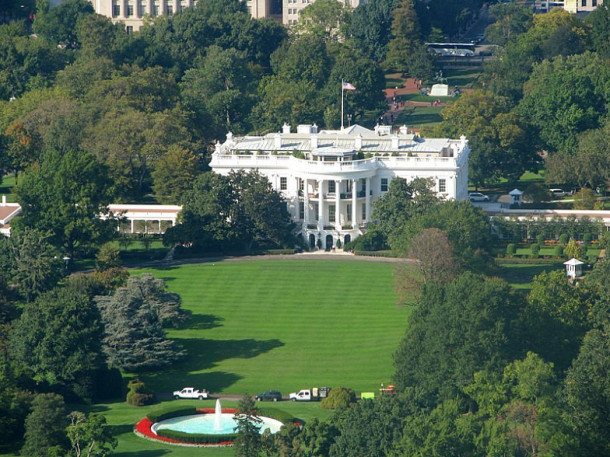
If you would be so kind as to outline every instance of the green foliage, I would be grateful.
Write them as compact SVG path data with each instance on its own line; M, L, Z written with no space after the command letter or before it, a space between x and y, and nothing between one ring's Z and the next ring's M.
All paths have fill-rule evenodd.
M212 251L237 249L249 251L256 247L284 246L292 241L292 225L283 197L277 192L273 190L267 178L255 171L247 173L240 171L230 173L227 177L211 173L206 173L198 177L192 189L186 196L182 216L182 222L165 233L164 242L191 242Z
M532 255L536 257L538 256L540 252L541 246L539 243L536 243L532 244L530 248L531 248Z
M583 236L583 243L584 241L585 245L589 245L591 243L592 239L592 234L590 233L585 233Z
M517 318L524 305L521 298L512 291L509 285L500 280L465 273L448 285L429 284L423 290L421 304L411 315L406 334L394 356L396 372L394 379L398 388L402 390L416 386L423 391L428 400L450 398L469 382L475 372L484 369L497 369L521 351L519 340L515 337L518 333Z
M178 325L185 315L179 308L179 295L165 292L164 282L149 275L129 279L127 285L116 290L112 296L96 296L95 301L100 312L105 331L104 337L102 341L104 352L107 356L110 366L137 372L169 366L186 355L177 343L166 338L163 323Z
M114 243L104 243L100 248L96 256L96 270L99 272L106 271L110 269L120 267L120 252Z
M82 397L90 399L95 393L93 387L86 388L83 393L80 383L83 378L105 366L105 359L101 351L102 329L99 312L84 292L68 288L52 290L41 296L35 301L26 305L11 334L11 345L12 353L21 370L40 380L45 380L52 384L66 387L73 390L78 389Z
M583 251L580 245L573 239L571 239L567 244L565 247L564 251L564 255L569 258L576 258L578 259L583 257Z
M364 234L345 244L344 250L349 251L380 251L388 248L386 236L379 230L373 227Z
M65 404L63 398L57 394L39 394L33 399L31 412L27 417L25 421L25 442L21 450L21 454L25 456L40 457L47 457L50 455L62 455L69 447L69 442L66 437L65 429L68 424L65 408Z
M486 38L493 43L500 45L505 45L510 41L515 39L515 37L525 32L531 27L533 16L532 11L524 4L510 2L512 3L501 3L490 6L489 13L496 21L488 26L485 31Z
M562 245L566 245L568 242L569 238L568 234L564 233L562 233L559 237L559 241Z
M563 257L564 253L564 249L563 246L556 246L553 251L553 255L560 258Z
M155 395L146 388L145 383L138 379L134 379L128 382L128 390L126 398L126 403L133 406L143 406L155 403ZM149 418L152 422L156 422L160 420L159 418L155 421Z
M565 271L558 270L550 272L544 272L535 277L528 299L528 305L523 319L528 329L528 347L546 360L552 362L561 371L566 369L576 355L587 326L588 307L585 296L581 290L569 284L565 275Z
M603 328L590 330L586 335L579 353L568 373L565 385L565 394L569 409L566 413L566 418L579 440L579 449L587 449L587 455L604 455L610 453L610 426L609 417L605 412L610 404L610 390L609 379L606 374L610 368L610 360L608 356L610 352L609 336L610 329L607 324Z
M356 396L354 390L349 388L341 387L332 388L328 396L322 400L321 405L320 403L321 408L334 410L346 408L350 405L356 401Z
M366 56L374 57L381 61L385 59L388 43L391 37L392 12L396 4L395 0L372 0L360 5L352 11L349 33L354 41L354 47L362 49Z
M71 444L72 450L76 457L95 455L104 456L112 454L112 450L117 447L117 440L112 435L110 427L106 424L106 420L104 416L98 415L87 415L81 412L73 411L68 415L70 422L66 429L66 434Z
M372 217L376 229L386 237L391 248L398 252L405 253L406 249L404 245L398 246L398 241L402 235L403 229L411 219L430 211L433 206L439 202L438 198L433 190L433 182L424 178L417 178L409 183L403 178L395 178L390 181L389 191L376 201Z
M261 437L259 432L261 420L258 416L258 411L255 403L252 397L248 394L244 394L239 403L234 418L236 424L235 428L237 435L234 441L235 455L238 457L248 457L258 455L261 449Z
M58 258L57 252L49 243L50 234L26 227L22 232L14 233L12 237L0 239L0 250L2 257L4 281L16 285L18 291L28 302L34 299L42 293L54 287L64 274L65 267L62 260Z
M75 49L79 46L76 35L77 23L80 18L94 13L93 6L85 0L68 0L53 8L47 8L43 10L39 10L36 15L36 20L33 26L34 32L55 45L61 45L71 49Z
M594 209L596 199L595 194L593 190L588 188L583 188L574 194L574 203L573 205L574 209L590 209L588 210Z
M176 417L191 415L196 414L196 407L185 407L183 406L179 407L173 406L175 407L170 407L148 413L146 417L153 423L157 423L158 422Z
M167 151L156 161L154 169L152 173L153 183L153 188L158 202L164 204L180 204L184 195L192 186L200 166L196 157L192 152L174 145L169 147Z
M16 232L23 232L26 227L51 232L49 242L57 248L63 248L69 257L74 258L75 250L82 245L93 243L109 237L112 229L111 221L100 219L99 215L107 213L107 205L113 200L106 167L98 162L94 157L87 153L48 151L44 156L40 166L31 168L14 190L23 208L21 216L15 224Z
M14 444L22 440L25 430L24 424L26 417L29 413L33 395L29 392L13 387L6 386L6 380L2 380L2 375L0 378L0 447Z
M543 183L536 182L531 184L525 189L524 194L524 199L531 202L536 203L545 202L551 200L551 195L547 188Z
M235 433L231 434L206 434L188 433L166 429L158 430L158 435L164 437L188 443L203 444L216 444L221 443L234 442L238 434Z
M506 254L507 256L511 256L515 254L516 250L516 248L515 244L511 243L509 243L506 248Z

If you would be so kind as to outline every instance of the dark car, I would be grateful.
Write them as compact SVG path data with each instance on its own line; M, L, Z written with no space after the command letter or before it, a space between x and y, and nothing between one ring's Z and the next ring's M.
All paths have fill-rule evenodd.
M256 395L255 398L256 401L274 401L274 402L282 400L282 396L280 392L278 391L266 391L266 392Z

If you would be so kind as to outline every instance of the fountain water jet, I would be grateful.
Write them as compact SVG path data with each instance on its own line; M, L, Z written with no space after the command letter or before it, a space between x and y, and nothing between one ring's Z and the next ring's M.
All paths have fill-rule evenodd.
M223 429L222 428L221 422L222 412L220 400L221 399L217 399L215 408L214 425L214 430L218 431Z

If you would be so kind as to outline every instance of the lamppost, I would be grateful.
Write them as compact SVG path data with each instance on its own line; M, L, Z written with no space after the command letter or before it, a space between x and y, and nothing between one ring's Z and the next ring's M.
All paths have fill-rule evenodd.
M64 255L63 260L65 263L65 270L67 274L69 267L69 263L71 259L70 257Z
M348 122L348 127L351 126L352 114L348 114L347 116Z

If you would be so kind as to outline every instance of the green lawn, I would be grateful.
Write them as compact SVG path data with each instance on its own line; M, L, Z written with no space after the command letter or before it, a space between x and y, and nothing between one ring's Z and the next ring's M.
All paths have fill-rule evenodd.
M406 106L405 108L394 122L397 125L402 125L404 124L410 127L418 128L424 125L430 125L440 123L442 120L440 113L444 107L434 106L433 107L427 106Z
M522 264L518 263L510 264L502 264L500 270L501 270L500 277L508 282L516 289L527 291L531 290L533 278L545 271L551 271L560 269L563 270L564 268L562 261L558 261L556 265L530 264Z
M359 391L374 390L382 382L388 382L392 374L392 354L404 332L408 310L396 306L392 281L393 265L385 263L321 260L291 260L208 263L146 270L166 280L170 290L181 294L184 308L192 310L193 318L189 328L169 332L189 353L188 359L176 368L142 377L154 390L167 392L184 385L192 385L218 392L237 394L277 389L285 393L308 386L347 386Z

